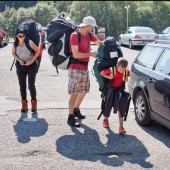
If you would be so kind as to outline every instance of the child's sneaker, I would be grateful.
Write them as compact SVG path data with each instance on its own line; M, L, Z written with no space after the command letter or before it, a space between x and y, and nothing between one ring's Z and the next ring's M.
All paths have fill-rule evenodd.
M119 134L125 134L126 132L124 128L122 127L123 128L119 128Z
M104 119L103 122L103 127L105 128L109 128L109 123L108 119Z

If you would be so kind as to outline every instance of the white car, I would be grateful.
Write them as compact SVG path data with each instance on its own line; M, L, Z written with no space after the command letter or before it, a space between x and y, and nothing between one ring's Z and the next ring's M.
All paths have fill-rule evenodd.
M159 39L162 40L170 40L170 27L168 27L164 29L159 35Z
M122 45L128 45L131 49L135 46L143 46L149 43L154 42L154 41L159 39L159 35L156 33L155 33L153 29L149 27L137 26L131 26L133 27L129 27L120 35L119 36L119 44Z

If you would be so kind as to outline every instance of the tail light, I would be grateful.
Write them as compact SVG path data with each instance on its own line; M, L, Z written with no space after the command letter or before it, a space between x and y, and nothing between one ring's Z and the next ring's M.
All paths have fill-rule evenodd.
M158 35L153 38L155 39L159 39L159 36Z
M135 38L141 38L141 36L139 35L135 35Z

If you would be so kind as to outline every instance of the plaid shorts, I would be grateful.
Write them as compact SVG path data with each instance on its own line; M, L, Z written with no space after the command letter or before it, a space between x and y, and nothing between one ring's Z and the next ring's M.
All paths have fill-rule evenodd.
M78 95L78 93L88 93L90 88L90 84L89 71L87 70L82 70L68 69L68 75L69 79L68 88L68 94L73 95Z

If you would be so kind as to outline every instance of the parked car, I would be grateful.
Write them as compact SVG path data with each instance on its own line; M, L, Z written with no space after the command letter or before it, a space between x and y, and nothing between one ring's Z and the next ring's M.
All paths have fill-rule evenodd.
M170 27L168 27L164 29L159 35L159 39L162 40L170 40Z
M146 126L151 125L155 121L156 121L165 126L170 128L170 41L162 41L158 40L153 43L147 44L138 55L132 64L131 69L131 75L128 84L128 90L132 97L133 101L136 120L139 125Z
M1 28L0 33L0 47L2 47L5 43L7 45L9 41L9 38L7 33L6 30L2 30Z
M133 26L128 28L121 34L120 33L118 40L120 45L128 45L131 49L135 46L145 46L145 45L154 41L158 39L159 39L159 35L156 33L155 33L153 29L149 27L137 26Z

